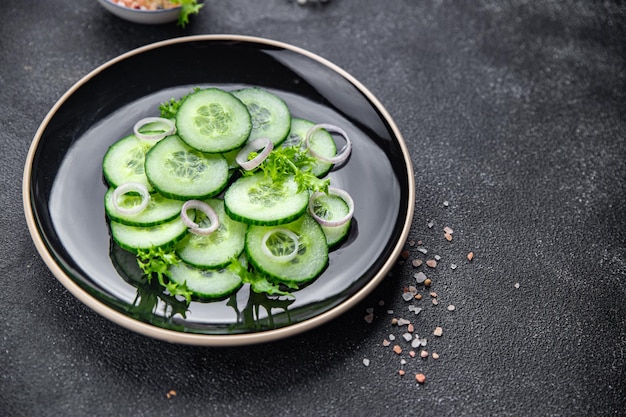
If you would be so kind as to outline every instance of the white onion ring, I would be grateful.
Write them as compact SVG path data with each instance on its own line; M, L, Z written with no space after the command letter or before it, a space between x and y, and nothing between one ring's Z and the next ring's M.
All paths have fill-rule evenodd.
M153 141L155 142L160 140L167 136L174 134L176 131L176 127L173 121L169 119L160 117L148 117L138 121L133 128L133 133L137 138L149 141ZM168 128L166 132L154 134L144 134L139 131L140 128L150 123L158 123L156 122L165 124Z
M298 255L299 247L299 237L292 231L288 229L284 228L274 228L266 233L262 238L261 247L262 250L265 255L275 261L280 262L288 262L294 259ZM274 255L271 251L267 246L267 242L270 237L276 233L282 233L286 235L294 242L294 250L288 254L279 256Z
M248 143L236 156L236 161L241 167L247 171L249 171L260 165L268 156L273 149L273 142L268 138L258 138ZM248 157L251 152L260 150L262 148L262 152L258 153L256 157L248 161Z
M346 160L350 155L352 148L352 142L344 130L337 126L329 124L316 124L308 130L305 139L305 145L312 156L324 162L332 164L338 164ZM336 133L342 136L346 140L346 144L336 156L329 158L320 155L313 150L310 145L310 140L314 133L321 129L325 129L330 133Z
M150 201L150 193L145 185L137 182L126 182L115 188L112 197L112 202L114 207L117 212L123 215L135 215L140 213L146 209ZM121 207L118 203L118 198L130 192L137 192L141 197L141 203L138 205L131 208L127 208Z
M195 234L204 236L214 232L219 228L219 219L217 214L213 208L208 204L199 200L189 200L184 203L181 209L181 218L184 224L188 227L190 232ZM210 222L210 227L202 228L188 217L187 211L191 209L199 210L207 216Z
M348 213L343 218L335 220L327 220L322 218L315 213L313 208L315 200L319 197L326 194L322 192L317 192L312 194L309 200L308 210L311 215L321 226L332 227L336 227L341 226L350 221L354 213L354 202L349 193L342 189L332 187L328 187L328 194L337 196L344 200L348 206Z

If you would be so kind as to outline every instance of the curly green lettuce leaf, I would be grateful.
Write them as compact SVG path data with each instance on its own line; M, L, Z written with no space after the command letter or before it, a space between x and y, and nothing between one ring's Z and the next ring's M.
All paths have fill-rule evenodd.
M196 0L180 0L172 2L180 3L181 7L181 11L178 18L177 25L183 28L189 23L189 16L193 14L198 14L200 10L203 6L203 4L198 4Z
M298 145L284 147L274 148L268 156L259 166L256 170L244 172L244 175L251 175L259 170L263 172L266 178L270 178L274 182L282 181L288 178L293 177L298 186L298 192L306 190L314 192L322 192L327 193L330 183L330 179L321 179L314 175L311 168L317 160L309 154L307 150ZM256 154L252 153L248 158L254 158Z
M139 250L137 254L138 265L147 277L149 283L156 277L160 285L172 296L181 296L189 303L191 300L192 293L187 287L185 283L180 284L169 280L169 266L178 264L181 261L174 251L167 251L162 248L151 248L148 250Z
M268 295L293 296L290 292L282 290L279 285L268 280L267 277L254 271L250 270L239 261L234 259L227 268L239 276L244 283L250 284L251 289L256 293L264 293ZM292 286L291 289L299 289L295 286Z

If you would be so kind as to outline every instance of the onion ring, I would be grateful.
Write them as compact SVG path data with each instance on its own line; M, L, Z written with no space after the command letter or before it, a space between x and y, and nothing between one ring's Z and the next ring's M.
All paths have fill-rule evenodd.
M126 182L115 188L113 192L112 199L113 206L118 213L125 215L135 215L140 213L146 209L150 201L150 193L145 185L137 182ZM118 203L118 198L130 192L135 192L139 194L141 198L141 202L140 204L130 208L121 207Z
M176 127L173 121L169 119L160 117L148 117L140 120L134 125L133 130L134 135L138 138L144 140L151 141L155 142L160 140L167 136L174 134L176 131ZM161 123L166 125L168 129L164 132L160 133L146 134L139 132L140 128L151 123Z
M328 187L328 195L334 195L345 201L348 207L348 213L343 218L335 220L327 220L317 215L314 210L314 204L316 199L326 194L322 192L317 192L312 194L309 200L308 210L311 215L321 226L330 227L336 227L341 226L350 221L354 213L354 202L349 193L342 189L332 187Z
M219 228L219 219L217 214L213 208L208 204L199 200L188 200L183 205L181 209L181 218L184 224L188 227L190 232L198 235L205 236L214 232ZM210 226L208 227L202 228L188 217L187 211L191 209L199 210L206 215L210 222Z
M352 148L352 142L345 131L339 127L331 124L316 124L309 129L305 137L305 145L312 156L324 162L332 164L338 164L345 161L350 155ZM310 141L314 133L322 129L324 129L331 133L336 133L342 136L346 140L346 144L336 156L331 158L328 158L318 154L311 148Z
M254 140L245 145L236 156L236 161L241 167L247 171L249 171L260 165L268 156L273 149L273 142L268 138L263 137ZM252 159L248 161L248 157L251 152L261 150L263 151L259 153Z
M275 261L280 262L288 262L294 259L298 255L299 247L299 238L297 234L290 230L285 228L274 228L266 233L263 237L261 244L261 248L264 254L269 258ZM278 233L286 235L294 244L294 250L287 254L278 256L273 253L267 246L267 242L271 236Z

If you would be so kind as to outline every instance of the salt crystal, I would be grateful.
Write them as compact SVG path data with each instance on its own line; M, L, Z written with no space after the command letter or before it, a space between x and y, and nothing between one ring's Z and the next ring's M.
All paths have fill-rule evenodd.
M419 272L419 273L414 274L414 278L415 278L417 283L420 284L424 283L424 282L427 278L425 274L423 272Z
M450 229L452 228L445 226L447 227L443 227L445 228L443 229L445 233L449 234L453 234L453 229Z
M433 221L429 221L431 222L428 222L427 226L429 227L427 228L432 228L434 226L434 222Z
M413 338L413 337L410 333L406 332L408 333L404 333L402 336L405 340L406 341L408 342L412 340Z
M454 311L455 310L455 306L454 305L450 305L446 308L450 311Z
M427 345L427 339L422 339L420 340L420 344L423 348L424 347Z
M417 250L422 253L425 254L429 253L428 252L428 250L427 249L423 247L419 247Z
M409 286L408 288L409 292L413 294L413 295L417 293L417 288L414 286Z
M514 287L517 289L520 288L520 284L519 283L515 283Z
M436 327L434 331L433 330L433 335L437 336L438 337L442 336L443 331L441 327Z
M437 264L436 260L427 260L426 263L427 266L431 268L435 268L437 265Z
M402 364L400 365L405 365L407 363L405 359L401 359L400 363Z
M446 208L447 207L449 206L449 202L448 201L444 201L443 204Z
M410 321L402 318L401 318L399 319L398 320L398 326L406 325L410 323Z
M453 263L453 264L450 265L451 269L455 270L457 267L457 265Z
M416 348L420 346L421 342L421 340L417 337L415 337L412 342L411 345L413 348Z
M441 256L439 255L435 255L434 258L436 258L434 259L438 261L441 260Z
M391 315L395 312L392 310L387 310L387 314L390 315Z
M373 314L374 310L374 309L370 307L371 308L368 308L365 310L367 314Z
M413 311L415 315L419 314L422 310L422 308L418 307L413 310Z
M392 341L395 340L395 336L392 334L390 334L388 338L391 342Z
M405 292L402 294L402 298L406 301L409 301L413 299L415 295L410 292Z
M363 358L363 363L366 367L370 365L370 360L366 358L364 360Z

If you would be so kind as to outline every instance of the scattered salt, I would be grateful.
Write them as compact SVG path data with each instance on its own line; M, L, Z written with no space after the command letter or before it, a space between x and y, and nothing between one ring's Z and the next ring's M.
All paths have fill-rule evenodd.
M413 275L417 283L420 284L424 283L424 282L427 278L425 274L423 272L419 272Z

